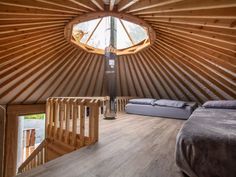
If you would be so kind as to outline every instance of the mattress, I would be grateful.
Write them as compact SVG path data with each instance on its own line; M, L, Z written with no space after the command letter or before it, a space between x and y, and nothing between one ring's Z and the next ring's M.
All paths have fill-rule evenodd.
M193 111L197 106L197 104L193 102L188 102L186 106L182 108L170 107L163 106L159 106L155 105L155 106L150 105L136 104L130 104L132 103L127 104L125 109L126 113L132 114L136 114L150 116L164 117L180 119L188 119L191 114Z
M183 126L177 136L176 151L176 162L182 171L189 176L194 177L236 177L236 109L213 109L197 108Z

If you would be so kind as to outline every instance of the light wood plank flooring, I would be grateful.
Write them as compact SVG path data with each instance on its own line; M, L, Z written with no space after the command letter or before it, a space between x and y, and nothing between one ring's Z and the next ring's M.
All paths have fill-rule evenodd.
M100 127L99 142L92 146L83 148L49 162L41 166L18 176L22 177L100 177L178 177L182 176L179 170L175 164L174 156L176 136L184 121L175 119L162 118L124 114L120 114L116 120L100 120Z

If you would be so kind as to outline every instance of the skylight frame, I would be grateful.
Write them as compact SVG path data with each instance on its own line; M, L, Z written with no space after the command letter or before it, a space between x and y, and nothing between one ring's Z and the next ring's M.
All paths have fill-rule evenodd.
M152 45L154 42L156 38L156 34L152 27L143 20L131 15L122 13L110 12L95 12L93 13L89 13L85 15L80 16L76 18L67 24L64 31L65 38L71 43L80 48L81 48L86 51L92 53L100 54L104 54L104 49L101 49L93 47L87 44L92 37L97 28L98 28L104 17L111 16L118 18L118 22L121 23L121 24L125 31L130 41L130 42L134 45L127 48L121 49L116 49L116 54L119 55L132 54L140 51ZM85 43L77 42L74 40L72 34L73 26L80 23L92 20L96 20L94 19L99 19L92 32L88 38ZM147 32L148 38L143 40L136 44L135 43L128 31L126 26L125 25L122 20L133 23L140 26L141 27Z

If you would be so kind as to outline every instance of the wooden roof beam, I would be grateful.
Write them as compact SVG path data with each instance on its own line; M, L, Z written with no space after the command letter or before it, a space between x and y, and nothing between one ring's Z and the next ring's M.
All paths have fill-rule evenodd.
M132 6L132 8L129 8L126 12L130 13L140 11L147 9L153 8L155 7L162 6L178 2L182 1L184 0L158 0L160 1L152 0L144 0Z
M174 8L171 6L167 6L163 8L162 7L158 8L156 7L148 9L133 13L133 15L144 15L151 14L151 15L155 14L174 13L181 13L182 15L185 13L189 13L186 15L191 15L197 11L200 12L205 12L208 16L221 13L222 14L226 15L227 14L231 11L234 15L236 4L236 3L226 4L221 4L217 3L213 4L193 4L193 2L192 1L192 6L184 7L186 6L181 6ZM224 8L225 8L229 9L229 12L227 9L227 13L223 13L219 11ZM212 12L208 12L210 11L209 10L214 11ZM215 11L215 14L214 12Z
M89 11L86 9L87 10L79 8L70 6L62 3L63 2L61 2L57 0L57 3L56 1L52 1L52 0L51 1L45 0L36 0L36 1L47 4L52 5L59 7L60 7L76 11L87 12Z
M78 5L88 9L92 11L96 11L96 10L93 6L92 8L93 5L94 4L87 0L68 0L71 2Z
M110 6L109 10L112 11L114 8L116 1L117 0L110 0Z
M125 0L121 1L118 5L118 10L119 12L124 10L128 8L136 3L140 1L141 0Z
M197 1L195 0L190 3L183 1L182 3L181 1L177 2L173 3L175 2L169 3L172 1L167 1L163 3L160 3L154 6L149 6L149 8L140 10L138 9L135 10L129 9L130 11L134 12L133 15L149 14L162 13L160 14L166 13L179 12L181 13L187 11L200 11L205 10L209 16L210 14L215 14L207 11L208 10L218 10L226 8L231 8L235 7L235 0L225 0L223 4L222 1L216 1L212 0L204 1ZM188 14L189 15L193 14L192 13L192 12ZM217 14L218 14L218 12L214 13Z
M10 7L12 10L13 6L15 8L23 8L27 9L27 11L31 12L33 10L37 10L37 12L46 11L53 13L54 12L62 14L78 14L78 11L68 10L64 10L66 9L61 7L55 8L55 5L44 4L39 2L33 1L27 1L27 3L25 3L22 1L14 1L10 2L7 0L1 0L0 3L0 5L2 5Z
M96 5L100 10L104 11L104 4L103 0L89 0Z

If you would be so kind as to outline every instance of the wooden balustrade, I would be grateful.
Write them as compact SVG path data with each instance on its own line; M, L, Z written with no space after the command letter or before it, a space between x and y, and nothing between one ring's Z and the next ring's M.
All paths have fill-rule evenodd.
M84 146L92 144L98 141L99 125L99 117L104 111L107 101L110 97L54 97L47 99L46 108L46 138L32 153L23 163L18 170L19 173L27 171L44 163L67 153L71 152Z
M109 96L106 96L102 97L76 97L74 98L80 99L84 99L89 100L87 99L92 100L99 100L99 104L100 102L99 107L99 115L103 115L105 113L105 109L107 108L108 103L110 99Z
M98 141L99 125L99 116L105 113L105 109L109 108L109 97L53 97L47 99L46 108L46 138L32 153L19 168L17 172L24 172L44 163L67 153L71 152L84 146L92 144ZM125 106L132 97L117 97L116 100L117 112L122 112L125 110Z
M43 140L41 144L32 152L29 156L21 165L18 169L18 173L23 173L21 172L27 171L31 169L36 167L45 163L45 152L47 144L47 141L45 140Z
M130 99L135 98L133 97L117 97L116 100L116 104L117 112L124 112L125 111L125 107L129 100Z
M100 101L105 98L100 97L55 97L47 99L47 110L46 133L46 137L49 142L48 147L48 152L53 152L48 154L47 159L48 161L56 157L72 151L87 145L89 145L98 141L98 130L99 110L101 106Z
M27 159L32 152L34 151L35 147L35 129L33 128L27 128L29 129L24 129L23 132L23 136L24 144L22 148L23 148L22 152L24 152L23 155L23 159Z

